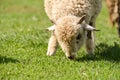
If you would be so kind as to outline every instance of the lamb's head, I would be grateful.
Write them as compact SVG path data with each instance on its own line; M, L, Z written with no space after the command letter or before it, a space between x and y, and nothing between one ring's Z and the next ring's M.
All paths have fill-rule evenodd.
M66 54L67 57L71 59L75 58L76 55L79 49L82 45L84 42L85 37L86 39L85 34L86 36L86 30L94 30L96 29L92 27L85 23L85 16L79 18L74 16L68 16L64 17L60 19L56 22L55 22L53 26L48 28L49 30L53 30L56 37L58 41L58 42L60 45L62 49Z

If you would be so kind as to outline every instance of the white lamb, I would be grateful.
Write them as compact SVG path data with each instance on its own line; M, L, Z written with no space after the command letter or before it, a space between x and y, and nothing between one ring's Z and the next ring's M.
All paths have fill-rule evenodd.
M51 37L49 41L47 55L51 56L54 55L57 49L58 43L59 43L63 51L65 52L67 58L68 57L70 59L74 59L76 56L78 51L83 44L84 43L86 43L86 49L88 54L94 54L94 50L95 46L94 41L94 33L93 31L97 30L93 27L95 27L96 16L97 17L101 9L101 0L44 0L45 6L45 10L47 14L50 19L50 20L55 24L47 29L53 32L52 33Z

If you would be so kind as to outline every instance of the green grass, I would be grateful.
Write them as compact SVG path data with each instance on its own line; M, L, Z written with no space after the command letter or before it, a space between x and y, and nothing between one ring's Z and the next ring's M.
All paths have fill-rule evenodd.
M70 60L66 59L64 54L60 48L58 50L56 55L52 57L50 57L46 56L46 53L48 40L50 36L50 32L46 32L45 29L46 28L51 25L51 24L48 18L45 13L43 4L43 0L0 0L0 80L120 80L120 40L118 37L116 29L111 27L108 20L108 11L103 1L103 8L100 15L99 16L96 23L97 29L98 29L102 30L100 32L96 32L96 48L95 55L94 57L90 57L86 55L85 48L81 48L83 49L79 51L77 58L77 60Z

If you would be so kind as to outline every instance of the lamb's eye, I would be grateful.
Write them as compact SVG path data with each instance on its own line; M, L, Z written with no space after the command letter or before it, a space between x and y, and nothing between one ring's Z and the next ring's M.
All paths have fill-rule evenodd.
M78 40L82 39L81 38L81 34L77 34L79 35L75 38Z

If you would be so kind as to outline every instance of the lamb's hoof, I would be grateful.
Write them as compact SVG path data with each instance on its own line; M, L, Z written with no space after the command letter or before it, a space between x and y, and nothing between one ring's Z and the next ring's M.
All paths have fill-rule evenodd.
M53 56L54 54L55 53L47 52L47 56Z

